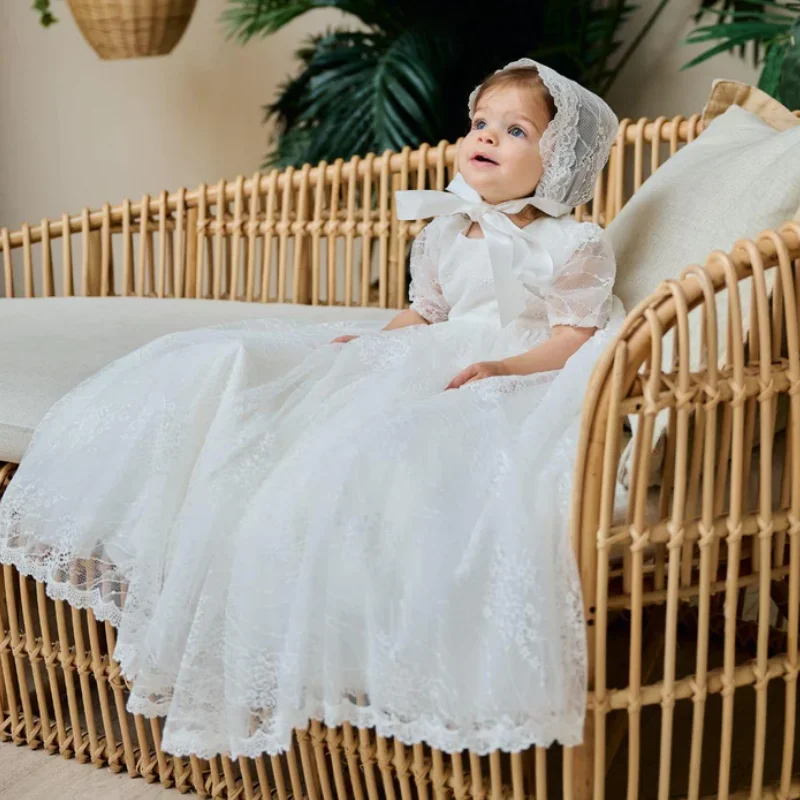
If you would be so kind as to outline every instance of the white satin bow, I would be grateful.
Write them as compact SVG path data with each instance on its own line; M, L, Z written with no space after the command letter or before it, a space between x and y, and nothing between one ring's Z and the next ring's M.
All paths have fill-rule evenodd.
M524 241L535 257L540 270L548 270L548 278L552 273L552 261L549 253L534 235L514 223L507 215L518 213L528 204L541 208L543 199L531 197L512 200L494 205L485 202L473 187L458 173L445 191L421 190L396 191L397 219L405 220L464 214L481 226L487 243L501 323L505 327L526 309L525 291L521 281L513 274L514 238ZM560 204L553 204L541 209L554 216L560 216L571 208Z

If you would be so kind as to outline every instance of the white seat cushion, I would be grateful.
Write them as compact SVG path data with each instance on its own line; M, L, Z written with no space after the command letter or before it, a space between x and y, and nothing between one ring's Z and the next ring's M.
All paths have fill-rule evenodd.
M161 336L169 333L223 322L257 318L283 318L301 322L375 321L377 327L388 322L398 311L389 309L268 304L223 301L135 298L62 298L0 299L0 461L19 462L37 425L52 404L82 381L112 361ZM614 524L623 522L628 494L618 487Z
M53 403L85 379L112 361L163 335L173 332L231 321L259 318L281 318L310 323L353 320L386 323L399 312L390 309L269 304L209 300L112 297L108 298L62 298L0 299L0 461L19 462L35 428Z

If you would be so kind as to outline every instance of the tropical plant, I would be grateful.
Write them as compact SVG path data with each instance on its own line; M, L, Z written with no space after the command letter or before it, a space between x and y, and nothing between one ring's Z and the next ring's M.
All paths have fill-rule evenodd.
M762 67L758 86L790 108L800 108L800 2L793 0L778 2L774 0L703 0L696 21L708 13L718 17L714 23L697 27L685 41L692 44L717 42L682 68L687 69L722 52L735 52L744 57L749 47L755 65Z
M222 18L230 35L243 43L272 34L309 10L327 7L345 12L358 19L358 25L342 25L310 37L297 52L301 70L280 87L276 100L264 107L265 119L277 122L274 147L265 160L268 165L285 166L400 148L443 139L454 140L466 131L466 98L470 90L497 66L525 55L539 59L603 95L669 1L661 0L627 50L620 55L619 29L636 7L626 0L497 0L490 4L465 0L456 5L448 0L230 0Z

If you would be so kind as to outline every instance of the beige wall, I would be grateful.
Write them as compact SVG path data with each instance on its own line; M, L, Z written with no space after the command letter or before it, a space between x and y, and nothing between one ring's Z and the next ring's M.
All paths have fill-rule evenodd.
M699 0L670 0L669 4L618 78L607 98L621 118L625 117L689 115L701 111L713 80L717 78L728 78L756 84L760 70L753 68L751 58L744 60L735 56L721 55L681 73L681 66L705 50L706 46L691 46L679 44L694 27L692 18L699 5ZM642 0L641 7L629 21L622 34L630 40L640 31L650 12L657 4L657 0ZM704 17L704 25L714 20L712 15Z
M39 26L29 1L0 0L0 175L0 225L18 227L20 223L121 199L238 175L254 173L266 149L261 106L272 98L277 85L295 70L292 53L308 34L344 18L337 12L316 12L306 15L275 36L244 46L227 40L218 19L226 0L200 0L183 39L167 57L102 62L81 36L63 0L52 0L60 23L45 31Z
M342 18L329 11L311 13L271 38L242 47L225 39L217 20L226 0L201 0L184 39L169 57L119 62L101 62L82 39L62 0L53 0L61 23L46 31L40 28L28 2L0 0L0 224L15 228L24 222L130 197L255 171L265 150L266 131L261 124L261 105L272 97L277 84L295 69L291 55L302 37ZM749 64L725 56L682 74L677 69L696 51L676 43L685 33L698 0L671 0L671 4L613 90L609 98L620 116L688 114L700 109L713 77L731 77L752 81L756 74ZM655 0L644 0L643 7L631 22L628 36L635 34Z

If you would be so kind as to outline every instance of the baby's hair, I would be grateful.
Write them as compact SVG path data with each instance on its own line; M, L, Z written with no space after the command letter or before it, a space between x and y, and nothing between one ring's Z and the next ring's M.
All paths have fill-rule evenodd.
M494 73L485 79L481 85L476 96L474 106L471 110L473 115L483 96L491 90L506 88L515 88L532 92L539 95L545 102L551 121L555 116L557 108L553 97L536 69L532 67L519 67ZM529 205L523 210L522 215L531 221L543 216L549 216L544 212Z
M494 73L485 79L480 86L475 101L475 109L478 106L483 96L490 90L510 87L530 90L540 95L546 103L551 120L556 116L556 104L549 90L536 69L532 67L519 67Z

